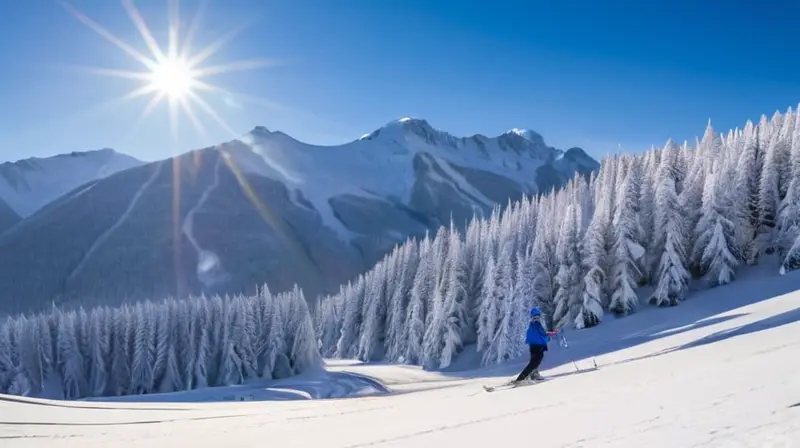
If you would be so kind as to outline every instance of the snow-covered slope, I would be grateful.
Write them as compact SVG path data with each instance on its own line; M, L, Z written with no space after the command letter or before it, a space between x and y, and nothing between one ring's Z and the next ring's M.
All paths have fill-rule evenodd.
M276 383L272 394L235 393L232 388L219 397L225 400L257 400L245 403L208 403L194 391L182 395L132 397L131 402L119 403L50 401L0 396L0 435L5 447L26 447L251 446L267 439L282 446L373 447L514 446L561 447L793 447L800 438L800 339L800 273L780 277L760 267L747 272L735 285L700 292L676 308L648 310L603 326L568 334L569 348L553 346L546 356L543 373L550 381L513 390L485 393L480 385L500 383L523 366L521 360L483 369L464 369L441 373L422 372L413 367L338 363L329 367L329 378L292 378L292 384ZM355 385L359 376L388 384L388 393L343 400L285 400L303 395L299 391L326 387L316 381ZM342 387L345 393L363 388Z
M142 162L110 149L103 149L95 151L67 153L47 158L32 158L0 164L0 197L21 217L27 217L48 203L87 182L108 176L122 170L141 165Z
M86 304L202 293L250 292L265 281L273 291L285 291L298 283L312 300L318 293L335 291L342 284L367 269L396 244L409 236L420 236L452 220L460 228L474 215L488 215L495 204L503 205L524 195L561 186L577 172L586 173L600 166L579 149L564 152L546 145L540 135L530 132L510 131L493 139L478 135L462 139L434 129L423 119L400 119L348 144L326 147L309 145L259 126L238 140L184 154L176 158L135 167L89 183L53 201L0 238L0 311L25 311L52 303ZM579 164L562 162L575 151L585 154Z

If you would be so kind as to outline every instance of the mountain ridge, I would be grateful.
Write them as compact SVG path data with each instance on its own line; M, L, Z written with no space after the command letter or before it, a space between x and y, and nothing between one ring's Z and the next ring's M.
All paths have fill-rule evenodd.
M47 157L33 157L0 163L0 196L21 218L25 218L75 188L90 181L112 175L120 171L138 166L145 163L133 157L108 148L96 150L68 152Z
M495 137L456 138L419 120L393 121L364 138L336 146L308 145L282 132L259 126L240 138L159 161L143 164L79 185L26 218L0 238L0 305L16 310L49 303L80 305L198 294L247 292L264 283L277 292L299 284L309 298L330 291L373 265L385 252L408 237L421 236L451 221L463 226L474 215L484 215L516 198L559 187L577 173L590 172L600 165L592 159L565 158L566 152L508 133Z

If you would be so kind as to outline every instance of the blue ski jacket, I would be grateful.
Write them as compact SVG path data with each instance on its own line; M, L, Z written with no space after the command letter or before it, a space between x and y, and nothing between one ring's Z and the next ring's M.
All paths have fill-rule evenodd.
M548 336L546 331L539 320L530 322L526 332L526 344L531 345L537 345L547 347L548 342L550 341L550 337Z

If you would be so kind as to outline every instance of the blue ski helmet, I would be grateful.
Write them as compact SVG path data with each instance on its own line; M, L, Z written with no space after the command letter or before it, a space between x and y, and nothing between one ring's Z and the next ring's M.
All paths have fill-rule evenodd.
M530 317L532 318L538 316L539 316L542 314L540 308L536 307L533 307L530 311Z

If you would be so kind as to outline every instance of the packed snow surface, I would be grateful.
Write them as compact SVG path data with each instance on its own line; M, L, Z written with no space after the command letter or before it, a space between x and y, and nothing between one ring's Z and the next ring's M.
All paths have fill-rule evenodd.
M449 372L432 373L414 367L332 361L325 372L258 385L126 398L119 402L60 402L0 396L0 438L4 447L256 446L266 444L284 447L444 447L448 446L625 447L792 447L800 440L800 287L800 274L763 275L757 269L730 286L694 293L689 300L674 308L645 310L627 318L604 322L600 328L567 333L568 348L552 344L542 369L549 382L486 394L480 385L501 383L522 368L523 360L486 368L471 368L471 353L464 353ZM347 399L308 399L350 395Z

